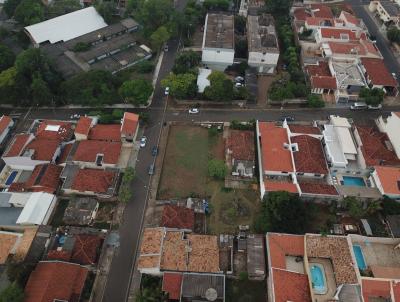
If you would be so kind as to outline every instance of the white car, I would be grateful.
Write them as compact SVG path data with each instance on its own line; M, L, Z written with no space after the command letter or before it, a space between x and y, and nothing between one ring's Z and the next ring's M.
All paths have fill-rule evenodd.
M235 87L238 88L245 86L241 83L237 83L239 82L235 83Z
M198 114L199 113L199 109L197 108L192 108L190 109L189 110L189 114Z
M397 80L397 77L396 73L391 73L393 77L393 78Z
M144 148L146 146L147 138L148 137L143 136L140 140L140 147Z
M80 117L80 115L78 114L72 114L70 117L70 119L79 119Z
M169 91L170 89L171 88L167 87L165 89L165 95L169 95Z
M238 82L243 82L244 80L244 78L240 76L236 76L238 77L235 77L235 81Z
M379 105L368 105L368 109L373 110L378 110L382 109L382 104L377 104Z

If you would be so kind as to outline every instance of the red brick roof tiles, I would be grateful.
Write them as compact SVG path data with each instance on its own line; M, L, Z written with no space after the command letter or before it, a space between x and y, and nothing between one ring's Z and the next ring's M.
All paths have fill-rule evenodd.
M264 187L267 192L282 191L286 191L292 193L298 193L297 186L294 184L290 182L286 181L280 181L270 180L266 179L265 181L264 179Z
M286 256L304 256L305 251L304 240L304 236L300 235L294 235L279 233L267 233L268 241L268 245L267 249L269 250L270 258L271 261L270 266L275 268L286 269Z
M58 141L69 140L71 137L73 132L72 127L72 123L59 121L44 120L40 123L35 136L38 138L50 140L60 140ZM59 126L58 130L54 131L48 129L52 127L50 126Z
M104 155L103 159L103 163L108 164L117 164L118 162L121 150L122 144L119 142L95 141L96 140L83 140L85 141L80 141L73 158L74 161L90 162L94 163L98 154Z
M11 146L8 150L3 156L8 157L10 157L19 156L27 143L30 137L30 135L28 134L17 134L13 139L12 143L11 141Z
M172 205L166 205L163 210L162 219L162 226L169 228L188 229L193 230L195 221L195 215L193 210L188 208Z
M317 135L321 135L321 130L317 127L306 125L300 125L290 124L289 127L291 133L304 134Z
M357 32L349 29L341 28L321 28L320 31L321 31L321 35L323 38L327 38L344 40L344 36L347 35L349 40L353 40L366 39L366 38L365 34L357 35Z
M84 265L91 265L96 263L97 259L97 254L102 243L102 239L95 235L91 235L81 234L74 236L75 242L72 252L71 261Z
M310 15L306 10L306 8L297 8L294 12L294 16L296 21L305 21L307 17L311 16Z
M226 141L226 146L232 153L232 158L237 160L241 160L254 161L255 159L255 150L254 135L253 131L230 130L230 135Z
M75 129L75 133L81 134L84 135L88 136L91 126L92 120L93 119L88 117L82 116L84 117L80 117Z
M394 299L395 301L393 302L400 302L400 282L396 281L392 281L393 295L395 299Z
M389 140L386 134L378 131L375 127L356 126L358 133L362 143L361 150L365 160L367 166L386 165L384 166L396 165L400 165L400 161L397 157L395 153L387 148L385 142Z
M390 73L384 64L383 60L382 59L372 58L361 58L361 62L365 69L366 69L366 73L369 79L373 85L379 85L393 87L397 87L398 85L396 81Z
M114 180L117 175L115 172L93 169L81 169L75 176L72 184L71 189L83 192L87 191L91 192L100 193L106 193L113 183Z
M334 18L331 8L325 5L321 4L311 4L312 14L315 16L313 17L324 18Z
M365 302L374 301L371 299L370 301L370 298L377 298L379 297L389 299L391 298L391 286L390 281L372 280L368 279L362 279L362 291L363 297Z
M133 113L127 112L125 112L124 115L122 123L121 132L123 134L127 136L133 136L136 132L137 126L138 128L139 119L139 115Z
M289 301L304 302L311 302L311 297L309 285L308 276L307 275L294 272L277 269L272 269L273 287L274 292L275 302L285 302Z
M355 16L348 12L344 11L342 11L341 14L343 14L347 22L355 25L359 25L360 23L360 19L356 18Z
M181 290L182 278L183 280L182 274L178 273L164 273L163 278L162 287L162 291L167 292L169 295L169 299L174 300L179 300L181 295Z
M88 273L88 269L79 265L63 262L39 262L35 269L31 274L25 289L25 302L52 302L56 299L72 302L78 302Z
M0 134L2 134L9 126L12 121L12 119L8 116L3 115L0 119Z
M299 185L302 193L317 194L326 195L330 195L335 196L339 194L333 185L331 185L321 183L317 183L301 182Z
M36 138L28 144L25 148L24 151L26 151L30 149L34 150L34 155L33 153L32 159L37 160L47 161L51 161L60 145L59 141L57 140L51 140L43 138Z
M72 142L71 144L67 144L63 146L61 153L61 154L57 160L57 164L62 164L66 162L67 160L67 158L73 146Z
M317 65L307 65L305 66L307 73L311 76L332 76L328 63L323 61L319 61Z
M300 135L298 136L293 136L291 139L292 144L297 142L299 150L293 153L296 170L298 172L306 173L323 174L327 174L328 172L327 166L324 154L320 140L316 138L312 137L308 135Z
M329 76L314 76L312 77L311 78L311 87L314 88L325 89L329 89L333 90L337 89L337 83L336 78Z
M400 168L396 167L380 166L374 166L377 176L378 176L384 192L386 194L400 195L400 188L398 184L400 180Z
M305 21L307 25L312 26L321 26L325 24L334 24L334 19L330 18L311 17L307 17Z
M110 141L112 141L117 142L121 140L121 126L118 124L113 124L107 125L101 124L97 124L97 125L91 128L89 133L89 137L87 137L91 140Z
M47 255L47 260L54 260L65 261L69 262L71 258L71 253L70 251L62 250L50 250Z

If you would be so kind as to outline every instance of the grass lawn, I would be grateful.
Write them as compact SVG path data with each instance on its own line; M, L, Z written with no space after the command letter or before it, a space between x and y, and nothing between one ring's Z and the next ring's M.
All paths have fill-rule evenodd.
M236 280L226 279L226 302L246 302L267 301L267 286L265 281L242 281Z

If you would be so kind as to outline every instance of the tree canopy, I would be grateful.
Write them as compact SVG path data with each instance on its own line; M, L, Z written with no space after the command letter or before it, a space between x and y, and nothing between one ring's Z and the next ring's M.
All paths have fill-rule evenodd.
M21 287L20 287L15 283L11 283L10 285L0 292L0 302L22 302L24 299L24 292Z
M166 26L160 26L157 30L152 33L150 37L151 41L152 44L155 49L159 49L163 44L169 40L170 36L170 34Z
M147 105L149 97L150 97L153 91L153 86L149 81L142 79L136 79L134 80L125 81L119 89L119 93L122 98L131 103L137 106L142 105Z
M104 1L100 0L102 1L96 1L94 5L98 13L102 16L104 20L107 24L111 24L113 20L113 15L116 14L117 10L116 3L113 1Z
M394 27L390 27L387 32L387 37L391 42L398 43L400 42L400 31L397 27L393 26Z
M7 15L7 16L11 18L14 14L16 9L21 2L21 0L6 0L4 3L3 8Z
M314 94L310 94L307 99L307 104L309 107L316 108L320 108L325 106L325 103L319 95Z
M48 17L52 18L66 14L81 9L82 7L80 4L79 0L54 0L48 7L47 13Z
M226 76L223 72L219 71L213 71L208 78L210 82L210 86L206 87L204 91L204 96L209 99L215 101L231 101L234 95L233 88L233 82L229 79Z
M197 84L196 82L197 78L195 74L189 73L174 75L176 74L170 73L166 78L162 80L163 87L170 87L170 94L178 99L193 98L197 93Z
M131 184L135 177L135 171L132 167L128 167L124 172L119 190L118 198L120 202L125 202L125 203L130 201L132 197L132 189Z
M225 177L227 170L225 163L223 160L215 159L211 159L208 163L208 175L216 179L221 179L222 181Z
M15 56L11 49L4 45L0 44L0 72L1 72L13 66L15 60Z
M174 66L173 67L173 71L175 74L186 73L190 72L197 73L197 72L192 69L197 66L198 66L201 60L201 56L197 53L193 51L184 51L179 54L175 60Z
M360 91L359 95L361 99L367 103L369 105L377 105L381 103L382 103L384 96L384 92L382 89L378 88L373 88L371 89L363 87Z
M45 16L45 11L43 3L39 0L22 0L15 10L14 15L15 20L16 20L20 23L25 26L31 25L43 21Z

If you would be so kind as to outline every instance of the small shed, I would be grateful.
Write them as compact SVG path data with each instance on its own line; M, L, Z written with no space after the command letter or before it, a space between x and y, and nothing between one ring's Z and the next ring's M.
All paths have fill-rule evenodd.
M264 280L266 275L265 256L264 238L263 235L253 234L252 235L248 235L247 240L247 267L248 275L250 280Z

